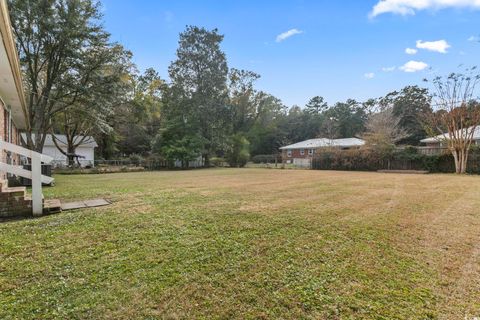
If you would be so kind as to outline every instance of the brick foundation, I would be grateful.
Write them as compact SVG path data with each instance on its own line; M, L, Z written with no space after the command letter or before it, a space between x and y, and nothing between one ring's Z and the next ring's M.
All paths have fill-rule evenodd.
M24 187L14 188L9 188L7 182L4 180L0 180L0 218L6 218L24 216L32 216L32 201L28 198L26 196Z

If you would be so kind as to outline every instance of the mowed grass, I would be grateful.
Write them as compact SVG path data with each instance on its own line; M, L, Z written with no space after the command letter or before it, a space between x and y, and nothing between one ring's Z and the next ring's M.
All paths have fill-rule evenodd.
M480 176L381 174L377 173L257 169L210 169L191 171L131 173L100 175L56 176L56 187L45 189L45 197L66 200L106 197L114 202L108 207L68 212L36 219L13 221L0 224L0 319L231 319L469 319L480 315Z

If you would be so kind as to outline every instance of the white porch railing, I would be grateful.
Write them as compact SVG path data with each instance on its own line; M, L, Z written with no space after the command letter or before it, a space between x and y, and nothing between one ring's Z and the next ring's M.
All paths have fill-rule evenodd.
M3 141L0 138L0 156L5 150L31 159L31 171L23 169L22 167L7 164L0 161L0 171L8 173L29 179L32 181L32 213L35 215L41 215L43 212L43 204L42 183L51 184L54 180L53 178L42 175L41 170L41 164L43 163L48 164L52 162L53 158L31 150L24 148L20 146Z

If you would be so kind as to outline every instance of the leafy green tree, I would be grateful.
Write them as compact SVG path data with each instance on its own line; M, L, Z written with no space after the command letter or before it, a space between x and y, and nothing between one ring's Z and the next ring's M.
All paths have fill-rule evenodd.
M147 155L151 150L151 142L158 132L161 127L161 116L163 104L162 97L166 87L165 83L154 69L150 68L140 75L136 72L130 75L131 99L118 110L116 130L119 134L118 149L122 155L138 154Z
M261 91L256 94L256 104L257 112L255 121L247 134L247 138L250 142L250 150L252 155L265 154L272 154L278 152L278 148L283 145L289 140L286 137L287 128L286 124L286 107L281 101L281 100L267 93Z
M29 0L8 0L13 30L15 34L27 92L27 118L26 143L29 148L38 151L42 150L47 132L51 129L52 119L60 112L74 106L85 97L91 95L91 90L97 90L95 76L102 70L111 57L109 34L105 31L102 25L99 2L91 0L72 0L68 1L48 0L33 1Z
M243 134L235 134L230 137L228 145L227 153L226 154L226 158L228 162L231 167L244 167L250 158L249 147L250 144Z
M157 72L152 68L148 68L142 75L133 78L134 98L132 102L132 110L134 113L137 120L145 125L145 130L149 136L153 136L158 130L160 126L162 103L162 96L166 85Z
M170 162L171 166L176 160L181 161L182 167L187 168L189 162L197 158L203 151L205 141L197 132L195 127L196 123L188 119L184 113L186 106L181 106L183 100L175 87L167 87L163 96L163 109L162 125L158 133L154 138L152 142L152 151L157 154L161 155Z
M307 103L304 110L303 121L303 128L305 139L309 139L314 138L321 136L322 131L322 127L325 125L326 121L325 113L328 109L328 105L322 96L315 96Z
M393 115L399 119L399 127L408 133L408 136L397 143L402 144L418 145L420 140L426 137L426 132L422 123L424 116L432 112L431 103L431 97L427 89L416 86L408 86L397 92L395 91L388 94L380 100L380 103L384 105L393 105Z
M192 135L175 135L175 130L166 130L166 131L157 135L152 142L152 150L157 153L162 154L170 163L171 167L175 161L180 161L183 168L188 168L188 163L198 158L199 153L202 149L202 141L201 137Z
M178 121L188 124L189 132L185 132L185 136L200 136L203 143L201 152L205 160L205 165L208 166L211 155L225 143L230 123L230 115L228 105L227 79L228 69L225 55L220 47L223 37L216 29L210 31L203 28L188 26L185 31L180 34L179 48L177 50L177 59L168 67L173 89L172 93L178 96L174 99L178 102L172 106L179 109L176 117L167 120L167 122Z
M88 143L91 135L97 133L110 133L113 129L109 124L108 120L114 113L117 106L123 103L127 100L128 88L128 83L126 79L132 65L130 61L130 53L125 51L121 46L118 45L112 48L109 47L103 48L111 53L108 61L104 61L103 68L91 74L90 86L87 93L78 98L76 102L68 108L63 109L58 111L55 115L52 122L52 134L53 140L59 151L66 156L68 165L74 165L74 160L77 148L84 143ZM66 144L66 150L63 150L58 144L57 133L64 134L66 139L62 142Z
M261 100L261 95L254 88L254 82L260 78L260 76L252 71L240 70L232 68L229 73L229 104L231 109L232 125L232 131L235 133L242 132L244 133L249 131L259 115L258 105Z
M329 127L334 127L334 133L331 138L348 138L357 136L365 131L365 124L367 120L367 114L365 108L365 106L353 99L349 99L345 102L338 102L324 113L326 118L330 120L323 129L324 131L332 128Z

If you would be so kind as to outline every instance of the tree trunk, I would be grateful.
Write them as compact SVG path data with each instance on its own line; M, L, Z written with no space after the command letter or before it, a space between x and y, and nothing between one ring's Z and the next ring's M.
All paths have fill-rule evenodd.
M452 151L452 154L454 158L455 166L455 170L456 174L464 174L466 173L468 157L468 151L461 149L457 149Z
M459 162L458 152L457 150L453 150L451 151L454 158L455 170L455 171L458 175L460 173L459 171L460 167Z
M460 160L461 168L460 172L461 174L465 174L466 173L467 165L467 157L468 151L464 150L461 150L460 153Z
M74 156L75 152L75 149L70 146L68 146L67 149L67 165L70 167L74 167L75 165L75 160Z
M206 168L210 167L210 160L209 155L208 153L204 155L204 167L208 167Z

